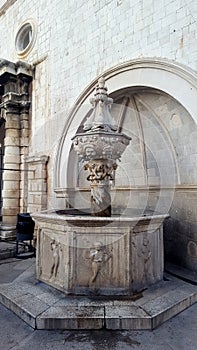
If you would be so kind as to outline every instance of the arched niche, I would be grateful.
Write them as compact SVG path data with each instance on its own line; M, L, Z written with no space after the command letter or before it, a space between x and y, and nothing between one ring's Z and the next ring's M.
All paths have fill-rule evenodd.
M129 181L125 181L125 186L138 187L148 186L153 188L154 186L167 187L173 187L187 182L187 179L183 179L185 173L182 168L184 164L184 160L177 159L177 139L182 137L181 130L184 124L191 125L196 123L196 108L195 103L197 95L196 75L192 71L187 69L183 66L165 60L145 59L140 59L131 61L111 69L103 73L109 93L114 99L115 103L129 94L130 97L134 99L135 108L131 107L131 109L143 109L147 112L141 113L143 115L138 122L138 128L142 128L140 137L142 149L143 143L144 124L143 119L147 113L151 114L159 134L162 134L166 144L170 151L171 163L169 171L163 171L159 180L155 178L150 181L150 173L154 174L154 169L149 168L144 164L146 168L143 176L139 176L136 171L136 182L132 183L132 172ZM55 171L55 191L59 197L64 196L67 191L74 193L79 193L81 187L81 194L85 186L79 186L79 168L76 154L72 150L72 139L88 114L91 108L89 101L94 92L94 89L98 79L98 76L79 97L66 121L65 127L60 142L57 153ZM171 125L167 125L165 114L160 110L163 106L167 108L167 103L161 100L168 99L173 106L167 117L171 121ZM150 103L150 94L155 95L154 103ZM166 181L170 172L173 173L173 179ZM176 137L172 137L173 129L178 129ZM126 133L133 131L126 126ZM147 152L141 156L147 159ZM142 159L142 164L148 160ZM143 99L142 95L146 95L146 99ZM155 161L159 161L158 154ZM179 147L179 152L181 155L181 147ZM155 153L150 148L150 153ZM175 112L179 109L179 113ZM119 178L123 177L123 173ZM185 177L187 177L187 171Z
M165 227L164 233L165 251L166 259L191 269L197 271L197 249L192 249L197 246L197 221L196 204L197 182L197 115L196 111L197 91L197 76L195 72L184 66L167 60L153 59L149 58L133 60L112 68L103 73L109 93L118 104L122 105L124 100L128 95L136 107L131 108L133 114L139 113L140 117L135 117L135 124L138 118L138 127L135 131L128 125L123 125L125 133L130 135L133 141L138 131L137 142L141 144L141 165L146 166L145 171L140 174L140 168L135 168L132 160L129 166L137 170L134 180L132 171L128 172L123 180L124 167L127 157L126 151L123 156L122 164L117 171L113 203L117 204L116 198L126 206L134 203L134 206L148 207L153 210L170 213L170 218ZM99 77L98 77L87 87L77 100L71 112L67 117L64 130L58 147L56 156L54 189L61 209L66 197L67 205L81 206L81 202L88 206L89 197L84 179L79 178L79 167L76 155L72 149L72 138L90 111L91 107L89 101L92 96ZM156 138L158 146L160 139L165 145L164 150L158 148L153 152L153 145ZM168 161L162 169L162 161L167 148L169 156ZM157 170L163 169L158 176L154 176ZM148 123L152 125L152 132L148 127ZM158 155L161 150L161 163ZM148 146L146 140L150 135ZM133 151L133 159L137 153ZM145 138L145 147L142 145ZM138 135L141 128L141 136ZM153 131L155 125L155 134Z

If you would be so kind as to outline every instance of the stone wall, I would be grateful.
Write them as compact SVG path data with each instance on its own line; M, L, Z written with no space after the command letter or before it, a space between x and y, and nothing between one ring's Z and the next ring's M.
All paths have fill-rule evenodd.
M53 152L51 147L59 136L64 125L67 113L78 96L93 79L107 69L122 62L139 57L162 57L182 63L195 70L197 66L196 54L197 50L196 32L197 4L191 0L186 2L182 0L171 1L167 0L160 1L152 0L143 1L137 0L133 1L125 0L119 1L115 0L63 1L53 2L43 1L39 7L36 1L17 0L4 12L0 11L0 24L3 29L0 46L1 57L14 61L18 59L15 49L15 37L18 27L29 18L33 18L37 28L37 36L35 45L27 57L22 60L35 65L36 69L33 91L34 97L32 135L32 153L41 151L37 141L37 134L42 133L42 147L44 155Z
M38 210L47 204L55 208L54 181L54 168L57 146L71 109L78 97L91 82L108 69L128 61L148 57L155 60L164 59L182 64L195 76L197 67L197 3L193 0L163 0L159 1L153 0L110 0L66 1L62 0L51 2L44 0L38 6L38 2L34 0L1 0L0 5L0 21L1 33L0 50L2 58L15 62L20 59L32 65L35 69L32 85L32 121L29 134L30 140L29 150L30 156L50 156L50 162L48 168L48 199L45 189L46 177L33 179L29 177L28 199L26 204L21 197L21 207L25 207L29 202L29 208ZM188 256L197 256L196 247L196 214L191 219L190 206L192 202L192 213L196 213L194 200L190 200L190 195L195 197L196 174L195 170L196 158L196 133L193 120L197 114L191 115L191 120L185 119L184 112L171 110L171 119L167 120L167 112L165 101L161 98L155 102L154 108L159 114L174 143L175 151L179 158L179 184L191 188L176 192L172 212L174 220L178 217L179 224L170 231L180 242L184 241L185 233L191 234L190 240L182 245L189 253L184 260L187 265L193 268L196 263L191 262ZM18 56L15 47L15 37L20 25L29 19L33 20L35 27L36 41L28 55L22 57ZM40 203L34 203L37 190L35 183L38 179L39 190L44 197ZM167 252L171 252L174 246L174 241L169 233L167 248ZM184 99L187 95L190 102L190 94L196 87L192 87L179 94ZM157 185L155 168L149 167L148 174ZM136 169L135 176L140 186L144 184L139 175L140 169ZM150 196L153 206L157 195ZM161 76L164 82L166 72L162 71ZM21 185L24 189L25 179L21 179ZM182 85L177 85L177 91L183 89ZM165 156L161 151L161 160ZM168 175L167 166L164 171ZM147 134L153 135L146 129ZM30 168L35 165L29 164Z

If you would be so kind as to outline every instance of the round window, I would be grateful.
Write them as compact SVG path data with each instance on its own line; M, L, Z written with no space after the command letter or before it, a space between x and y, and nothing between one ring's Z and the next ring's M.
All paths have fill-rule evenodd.
M17 53L18 56L21 57L26 56L31 50L35 42L35 37L36 35L35 30L35 26L34 22L29 20L30 21L27 21L20 26L17 32L15 42L15 46Z

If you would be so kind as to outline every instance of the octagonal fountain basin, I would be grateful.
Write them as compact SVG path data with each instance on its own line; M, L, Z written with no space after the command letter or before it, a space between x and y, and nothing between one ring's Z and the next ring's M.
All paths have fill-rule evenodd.
M121 216L115 215L111 217L96 217L88 215L87 210L66 209L53 212L34 213L32 216L38 226L37 247L37 278L42 281L68 294L83 295L106 295L113 296L120 295L125 296L130 296L163 279L163 221L169 215L165 214L156 214L152 215L148 212L137 211L129 209ZM128 217L127 214L134 214Z

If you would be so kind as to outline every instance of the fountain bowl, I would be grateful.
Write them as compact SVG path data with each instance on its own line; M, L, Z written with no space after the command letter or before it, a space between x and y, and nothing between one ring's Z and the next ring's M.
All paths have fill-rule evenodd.
M67 294L82 295L125 296L130 296L147 288L151 285L163 279L163 271L164 267L163 258L163 223L168 214L154 214L150 211L144 211L132 209L128 209L119 216L114 209L114 214L110 217L95 217L90 215L90 211L85 209L79 209L69 208L67 209L43 212L31 214L38 228L37 235L37 261L36 263L38 280L42 281Z

